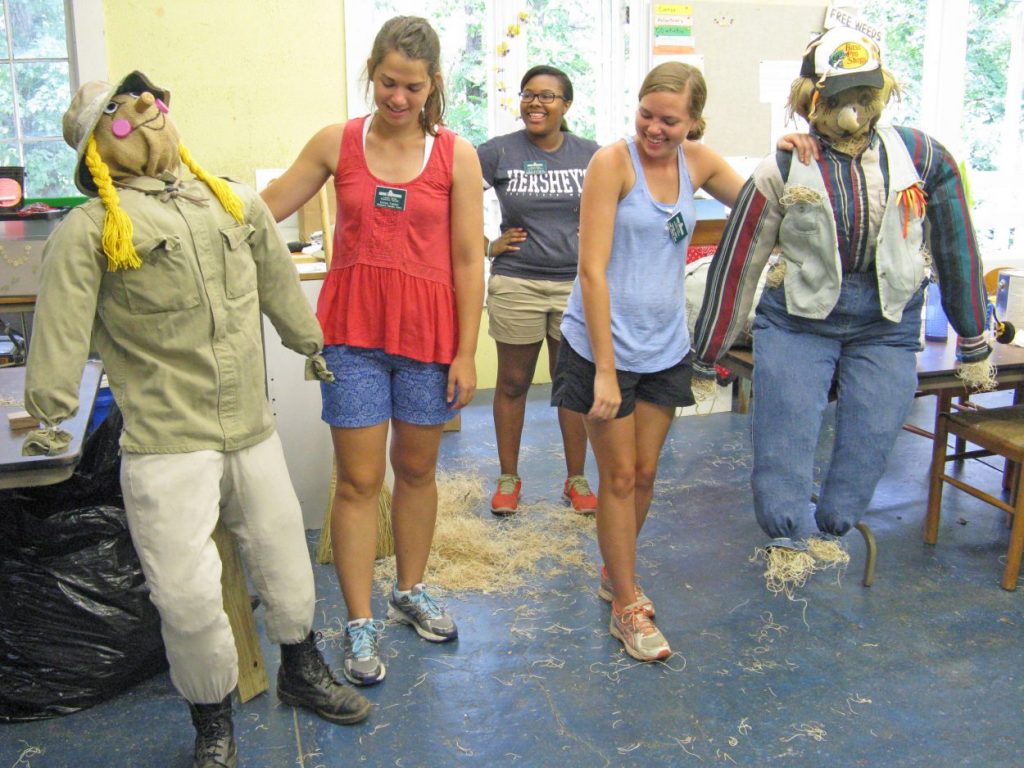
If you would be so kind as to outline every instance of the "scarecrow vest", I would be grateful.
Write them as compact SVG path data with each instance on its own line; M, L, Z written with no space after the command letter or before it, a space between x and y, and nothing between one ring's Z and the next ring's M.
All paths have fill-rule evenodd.
M838 302L842 279L842 269L833 210L818 164L793 162L785 188L786 195L794 192L799 201L786 207L779 233L779 244L786 267L784 284L788 313L812 319L825 319ZM922 181L908 151L897 131L890 127L881 127L877 132L885 148L888 161L889 189L876 243L875 264L882 315L890 321L899 322L906 304L920 288L925 279L926 262L922 252L923 218L900 204L900 193ZM909 217L904 235L904 216Z

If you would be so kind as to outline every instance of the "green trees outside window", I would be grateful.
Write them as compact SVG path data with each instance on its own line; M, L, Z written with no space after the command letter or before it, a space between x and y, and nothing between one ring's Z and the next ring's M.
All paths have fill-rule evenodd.
M76 195L71 175L75 155L62 139L61 116L70 100L70 74L65 0L0 0L0 164L26 167L25 190L29 198Z

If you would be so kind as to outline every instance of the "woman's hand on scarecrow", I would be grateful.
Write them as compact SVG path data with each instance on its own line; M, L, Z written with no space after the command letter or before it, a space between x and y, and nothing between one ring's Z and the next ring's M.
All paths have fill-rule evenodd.
M796 151L798 157L801 163L809 166L812 156L814 160L820 160L820 147L816 138L806 133L790 133L781 137L777 143L777 149L784 151Z

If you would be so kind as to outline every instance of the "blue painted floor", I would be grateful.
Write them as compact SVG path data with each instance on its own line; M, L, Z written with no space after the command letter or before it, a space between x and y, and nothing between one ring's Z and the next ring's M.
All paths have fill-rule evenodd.
M816 574L793 602L764 590L760 567L748 560L763 538L754 521L748 481L750 458L747 416L721 414L677 420L669 437L651 516L642 536L639 569L645 589L657 604L659 625L677 653L664 665L635 665L607 633L608 606L595 597L597 581L593 569L545 580L536 588L507 596L451 595L448 603L462 630L457 645L429 645L404 626L389 627L382 647L391 658L385 683L365 691L376 707L366 724L336 727L277 703L273 690L235 709L242 767L323 768L342 766L768 766L1022 766L1024 678L1021 665L1024 590L1008 593L998 587L1009 533L999 511L948 488L938 547L921 543L930 441L904 432L867 518L880 544L875 585L861 587L864 541L855 533L847 538L854 562L842 579ZM0 727L0 768L189 766L192 731L186 710L164 673L89 711L41 722ZM534 388L529 405L521 466L525 502L557 501L564 478L555 419L545 401L547 388ZM444 436L441 467L491 478L498 474L489 401L484 393L463 415L462 431ZM317 565L319 625L345 615L332 566ZM963 470L978 482L1000 482L994 469L974 461ZM930 426L934 401L928 397L915 404L913 422ZM277 650L264 647L272 680L276 674ZM328 660L340 665L340 651L328 645ZM587 540L596 567L596 541ZM383 595L374 607L384 616Z

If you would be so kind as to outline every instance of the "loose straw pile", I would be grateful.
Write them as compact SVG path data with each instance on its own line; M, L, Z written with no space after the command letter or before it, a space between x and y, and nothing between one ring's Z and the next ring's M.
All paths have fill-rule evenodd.
M812 537L807 542L808 551L815 562L815 570L819 571L834 568L844 568L850 563L850 556L841 542L837 539Z
M756 549L751 561L755 562L763 559L766 563L764 577L767 589L774 594L783 593L790 599L794 599L794 590L803 587L808 579L813 573L830 569L837 569L840 573L848 564L851 558L840 540L812 537L807 540L807 551L802 551L783 547L761 548Z
M781 547L773 547L768 549L757 548L751 560L755 562L763 559L766 563L764 575L766 588L774 594L784 593L790 600L794 599L794 590L803 587L809 577L815 571L815 561L808 552Z
M484 593L508 593L528 585L536 577L550 578L572 570L586 568L590 561L583 547L585 542L594 538L593 518L575 514L565 507L548 504L520 505L518 514L506 519L496 519L486 510L484 480L480 476L441 474L438 479L438 511L434 537L425 579L426 583L451 591L474 591ZM393 556L377 560L374 579L382 585L390 585L395 578L395 564Z

